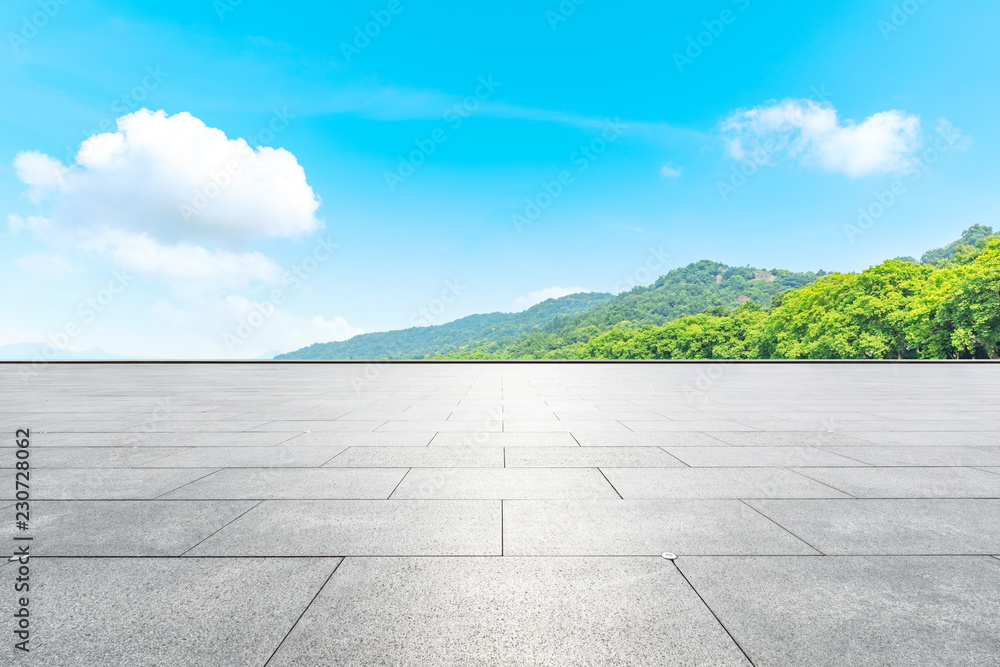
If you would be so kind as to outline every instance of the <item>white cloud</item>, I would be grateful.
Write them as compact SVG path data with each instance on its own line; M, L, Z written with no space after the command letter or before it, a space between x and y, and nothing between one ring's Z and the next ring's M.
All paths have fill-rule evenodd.
M228 139L223 131L209 127L187 112L174 115L144 109L117 119L118 132L93 135L82 143L74 165L64 165L55 158L33 151L19 153L13 162L19 178L30 187L28 194L35 202L51 202L50 220L55 225L80 231L102 227L141 233L166 241L195 237L243 240L264 237L292 237L317 231L323 224L314 216L320 203L293 154L283 149L249 146L244 139Z
M920 118L898 110L879 112L859 123L849 120L841 122L836 109L828 103L821 104L810 100L787 100L736 112L720 124L726 136L731 156L739 160L752 159L760 164L769 164L773 156L784 152L808 165L854 177L903 171L910 165L913 155L922 146Z
M14 265L22 272L32 276L38 280L48 282L58 281L67 276L78 272L79 268L60 255L45 253L33 253L14 259Z
M661 167L660 173L663 178L676 178L681 176L681 169L673 167L671 162Z
M589 292L592 291L581 287L565 288L558 286L554 286L540 290L531 293L526 296L518 297L514 302L514 307L518 310L522 310L526 309L550 299L558 298L572 294Z
M8 234L13 237L17 236L21 230L25 229L33 232L36 234L40 234L46 231L49 226L49 219L39 216L30 216L26 219L19 215L11 214L8 217Z
M108 231L89 240L83 247L100 253L112 258L116 266L136 273L160 278L172 282L179 280L197 282L207 287L237 287L255 280L271 283L280 283L284 272L272 259L259 252L237 254L224 250L211 250L190 243L162 244L144 234L133 234L116 231Z

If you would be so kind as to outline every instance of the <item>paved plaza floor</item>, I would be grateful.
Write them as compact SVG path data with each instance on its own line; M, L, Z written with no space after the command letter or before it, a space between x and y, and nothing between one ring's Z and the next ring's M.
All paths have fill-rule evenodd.
M1000 366L993 364L904 364L268 363L264 364L98 364L0 365L0 420L7 435L0 447L0 537L12 556L17 545L30 544L30 593L14 592L22 563L0 566L0 665L638 665L999 665L1000 653ZM27 531L15 528L17 429L30 429L30 514ZM30 654L15 649L19 597L29 596Z

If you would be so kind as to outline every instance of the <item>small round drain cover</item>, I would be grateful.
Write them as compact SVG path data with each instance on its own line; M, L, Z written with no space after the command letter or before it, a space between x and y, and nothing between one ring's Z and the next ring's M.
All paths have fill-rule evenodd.
M673 561L677 558L676 554L669 552L664 552L662 555L663 558L669 560Z

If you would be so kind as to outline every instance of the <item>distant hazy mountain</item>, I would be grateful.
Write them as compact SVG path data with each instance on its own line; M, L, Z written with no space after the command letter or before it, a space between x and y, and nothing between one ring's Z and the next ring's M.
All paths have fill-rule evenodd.
M422 358L444 354L465 346L474 345L481 341L510 341L557 318L576 314L613 299L613 295L605 293L579 293L545 301L519 313L493 313L468 316L446 324L359 335L345 341L315 344L290 353L279 355L274 359L367 359L390 358Z
M27 342L0 346L0 360L36 360L40 358L46 360L118 360L130 358L124 356L111 353L99 348L94 348L80 351L72 350L61 350L44 343L33 343Z

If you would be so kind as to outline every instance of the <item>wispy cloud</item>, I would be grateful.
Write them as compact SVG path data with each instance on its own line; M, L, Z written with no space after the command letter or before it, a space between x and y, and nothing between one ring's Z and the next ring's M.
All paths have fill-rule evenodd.
M348 114L384 121L433 120L442 119L446 113L470 99L466 95L452 94L442 92L372 84L368 86L347 88L329 96L319 105L314 104L305 106L313 113ZM478 117L553 124L585 130L601 130L611 125L620 128L621 134L636 136L656 141L683 139L705 139L708 134L660 121L649 121L598 115L588 115L487 100L464 106L463 115Z

